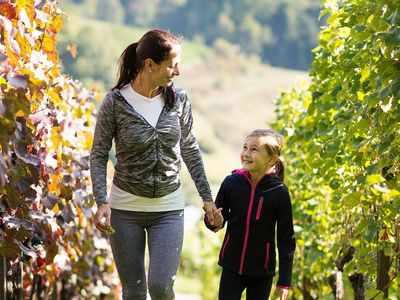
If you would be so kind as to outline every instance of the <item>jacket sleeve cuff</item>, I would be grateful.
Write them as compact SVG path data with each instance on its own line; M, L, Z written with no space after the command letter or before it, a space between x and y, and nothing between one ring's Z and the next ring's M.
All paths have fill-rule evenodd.
M109 204L107 200L100 200L96 201L97 208L98 207L104 204Z
M275 286L282 289L290 289L291 287L290 286L286 286L278 284Z

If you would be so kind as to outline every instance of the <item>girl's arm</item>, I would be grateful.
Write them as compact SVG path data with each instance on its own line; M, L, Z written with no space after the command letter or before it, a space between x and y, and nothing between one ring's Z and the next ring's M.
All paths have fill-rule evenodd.
M292 269L293 263L293 259L295 248L295 239L293 227L293 223L291 202L289 193L286 187L282 187L280 190L279 201L280 204L277 219L277 240L279 256L279 278L277 282L277 286L280 290L285 289L289 289L291 285Z

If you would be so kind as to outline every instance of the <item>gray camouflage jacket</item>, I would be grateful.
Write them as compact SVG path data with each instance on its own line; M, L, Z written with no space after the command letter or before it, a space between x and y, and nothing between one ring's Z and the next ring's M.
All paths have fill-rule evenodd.
M106 177L107 163L113 139L115 140L117 162L115 166L115 171L113 182L119 188L135 195L153 198L164 196L176 190L180 185L179 171L181 167L180 155L187 166L190 174L203 201L212 201L211 192L204 168L199 146L193 134L192 127L193 123L190 100L184 90L174 87L176 102L172 109L167 111L164 106L155 129L123 98L119 90L110 91L105 97L99 109L96 123L93 143L90 156L90 168L93 192L97 205L107 203L107 196Z

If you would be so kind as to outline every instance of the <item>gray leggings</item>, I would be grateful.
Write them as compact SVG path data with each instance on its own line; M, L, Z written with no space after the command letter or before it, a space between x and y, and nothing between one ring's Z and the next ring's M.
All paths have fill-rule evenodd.
M148 287L151 300L170 300L174 299L174 295L173 286L179 263L181 254L183 239L183 227L184 221L183 210L170 211L164 212L136 212L112 209L111 212L111 224L116 233L110 236L110 241L113 254L122 287L122 295L124 300L146 300L147 290L147 286L144 259L145 255L146 237L146 231L148 240L149 254Z

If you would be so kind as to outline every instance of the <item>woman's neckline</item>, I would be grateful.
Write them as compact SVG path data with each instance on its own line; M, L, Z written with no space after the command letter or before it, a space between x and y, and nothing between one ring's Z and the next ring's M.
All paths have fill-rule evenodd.
M146 101L151 102L156 101L154 100L159 100L161 96L161 93L159 93L152 97L148 97L144 95L143 95L137 91L132 87L132 84L130 84L125 87L128 89L129 93Z

